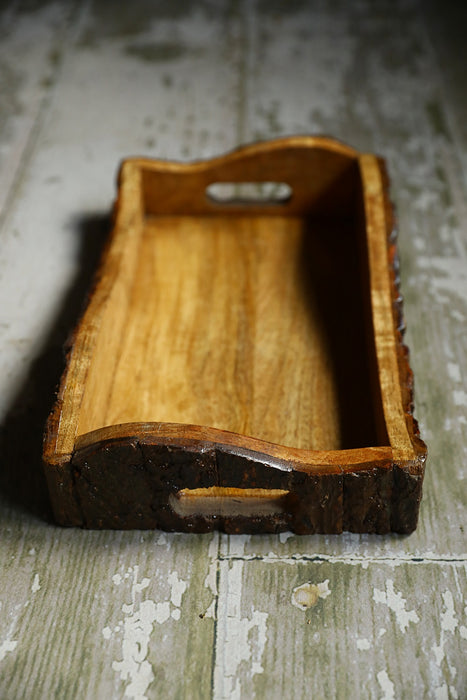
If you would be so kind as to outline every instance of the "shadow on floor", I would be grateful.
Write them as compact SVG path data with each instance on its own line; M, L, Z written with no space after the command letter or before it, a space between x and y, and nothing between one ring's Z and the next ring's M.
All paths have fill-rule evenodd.
M8 505L22 512L28 513L50 522L52 515L41 459L44 426L54 401L60 378L64 368L64 348L68 337L81 315L103 247L110 228L110 219L107 215L78 219L75 230L80 239L80 250L76 277L72 280L55 319L42 346L28 368L23 380L1 426L0 441L1 466L0 471L0 497Z

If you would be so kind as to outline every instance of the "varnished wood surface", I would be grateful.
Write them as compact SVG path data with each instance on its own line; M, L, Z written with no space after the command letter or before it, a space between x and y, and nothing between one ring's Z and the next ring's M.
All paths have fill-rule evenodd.
M2 414L4 418L1 481L1 551L0 694L7 699L169 697L367 697L461 698L465 693L465 429L464 382L467 365L465 337L465 123L465 10L462 4L394 2L389 9L374 3L288 3L287 12L276 3L221 3L184 14L158 4L158 20L150 23L135 3L124 15L102 3L13 4L1 13L2 141L0 176L2 255ZM399 220L402 285L416 387L416 414L430 448L419 527L411 537L329 536L231 536L65 530L49 524L39 462L42 428L57 380L64 338L76 319L104 232L99 216L108 212L115 190L109 174L123 155L139 154L174 159L208 157L254 139L306 132L334 134L363 151L381 153L387 158ZM309 583L301 599L316 603L304 611L292 604L293 590ZM312 588L328 580L329 595L322 597Z
M318 311L306 296L305 286L303 222L299 219L271 217L187 218L160 217L145 226L138 253L138 262L131 285L129 305L114 363L109 372L110 386L103 411L99 413L99 395L102 390L102 372L97 368L89 378L90 387L83 399L78 435L109 425L132 422L152 422L185 423L212 427L287 446L308 449L337 449L341 446L337 389L325 331ZM336 275L335 283L344 285L344 280ZM109 353L106 345L100 352Z
M75 332L57 399L45 429L44 464L54 511L59 524L102 528L135 527L204 532L216 526L229 532L262 532L261 520L251 515L251 523L238 513L238 523L209 514L183 518L172 508L174 489L230 486L273 488L275 476L268 466L278 448L285 457L285 470L294 470L297 453L301 472L276 484L291 493L281 517L264 518L264 532L290 530L303 534L322 532L412 532L417 523L426 452L413 419L412 374L402 336L403 317L395 266L396 237L383 162L372 155L361 155L328 138L295 137L250 145L215 159L189 164L129 159L121 167L114 225L87 308ZM209 182L263 183L272 180L286 183L291 192L288 200L214 202L208 196ZM392 448L391 461L382 468L371 459L371 450L380 445ZM362 476L353 474L346 461L346 449L359 447ZM197 443L196 425L222 438L220 444ZM88 438L111 426L122 426L118 441ZM326 453L341 450L338 472L330 480ZM247 441L264 445L262 451L243 459ZM174 442L164 443L165 423L179 431ZM76 448L80 435L89 444L84 453ZM124 431L135 424L143 440ZM233 437L235 448L230 457L228 445ZM308 470L308 461L323 468ZM178 216L163 214L172 208Z

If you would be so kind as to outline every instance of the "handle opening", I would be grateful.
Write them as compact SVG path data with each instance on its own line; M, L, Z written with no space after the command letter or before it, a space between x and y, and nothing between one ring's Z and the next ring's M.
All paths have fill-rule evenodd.
M265 182L214 182L207 186L206 191L206 195L209 201L215 204L230 205L252 205L261 206L287 204L290 200L292 196L292 188L287 183L283 182L263 181Z
M205 516L244 517L253 517L268 516L285 513L289 491L278 489L247 488L247 489L214 486L208 488L184 489L175 494L170 494L169 503L171 507L179 516L183 517L200 515Z

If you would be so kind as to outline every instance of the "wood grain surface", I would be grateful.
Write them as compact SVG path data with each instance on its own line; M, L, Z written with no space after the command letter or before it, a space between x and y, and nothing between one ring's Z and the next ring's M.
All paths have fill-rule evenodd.
M96 369L95 391L89 390L81 408L78 435L109 425L133 422L157 422L182 423L214 427L280 444L311 449L336 449L340 446L337 392L332 375L331 359L326 350L326 338L314 311L296 291L303 275L301 271L303 238L302 220L273 217L160 217L144 229L131 288L131 296L115 364L108 373L111 385L102 414L98 413L102 371Z
M129 158L121 166L114 224L86 310L75 331L57 397L45 430L44 467L58 524L103 528L159 528L174 531L204 532L216 528L232 533L293 531L300 534L354 532L412 532L417 522L426 453L413 413L413 377L403 339L404 325L397 267L396 228L383 161L370 154L361 154L329 138L293 137L252 144L213 159L188 164ZM241 515L233 513L235 501L227 492L229 519L195 509L208 501L193 496L191 516L182 517L177 496L204 488L238 488L240 480L245 488ZM268 180L286 183L291 192L287 200L213 201L207 194L213 182L263 187ZM246 513L248 488L275 488L288 491L279 513L259 515L254 495L250 517ZM372 457L376 448L385 446L391 454L384 464ZM357 471L352 451L360 450Z
M461 4L437 2L351 3L204 3L182 6L134 4L124 11L96 0L89 3L12 3L0 11L1 140L0 169L2 393L0 692L1 698L232 698L268 697L459 698L466 696L466 552L464 531L466 436L466 290L467 108L462 80L465 67L465 10ZM363 151L381 153L387 160L399 219L402 287L416 386L416 414L430 448L419 527L411 537L258 535L239 536L67 530L53 526L40 469L42 430L63 365L61 346L77 319L108 225L105 220L115 192L110 174L124 155L179 159L208 157L253 140L300 133L329 133Z

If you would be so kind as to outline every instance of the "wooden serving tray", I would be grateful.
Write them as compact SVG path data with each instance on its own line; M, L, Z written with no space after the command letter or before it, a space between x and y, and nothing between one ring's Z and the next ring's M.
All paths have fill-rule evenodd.
M316 533L412 531L417 522L426 454L412 411L412 375L402 340L403 326L398 280L394 223L383 161L326 138L294 137L245 147L213 160L186 164L138 159L125 160L120 171L115 223L85 314L76 330L56 403L45 430L44 464L55 514L58 523L93 528L160 528L179 531L276 532ZM213 183L235 183L232 194L259 191L259 198L220 200Z

